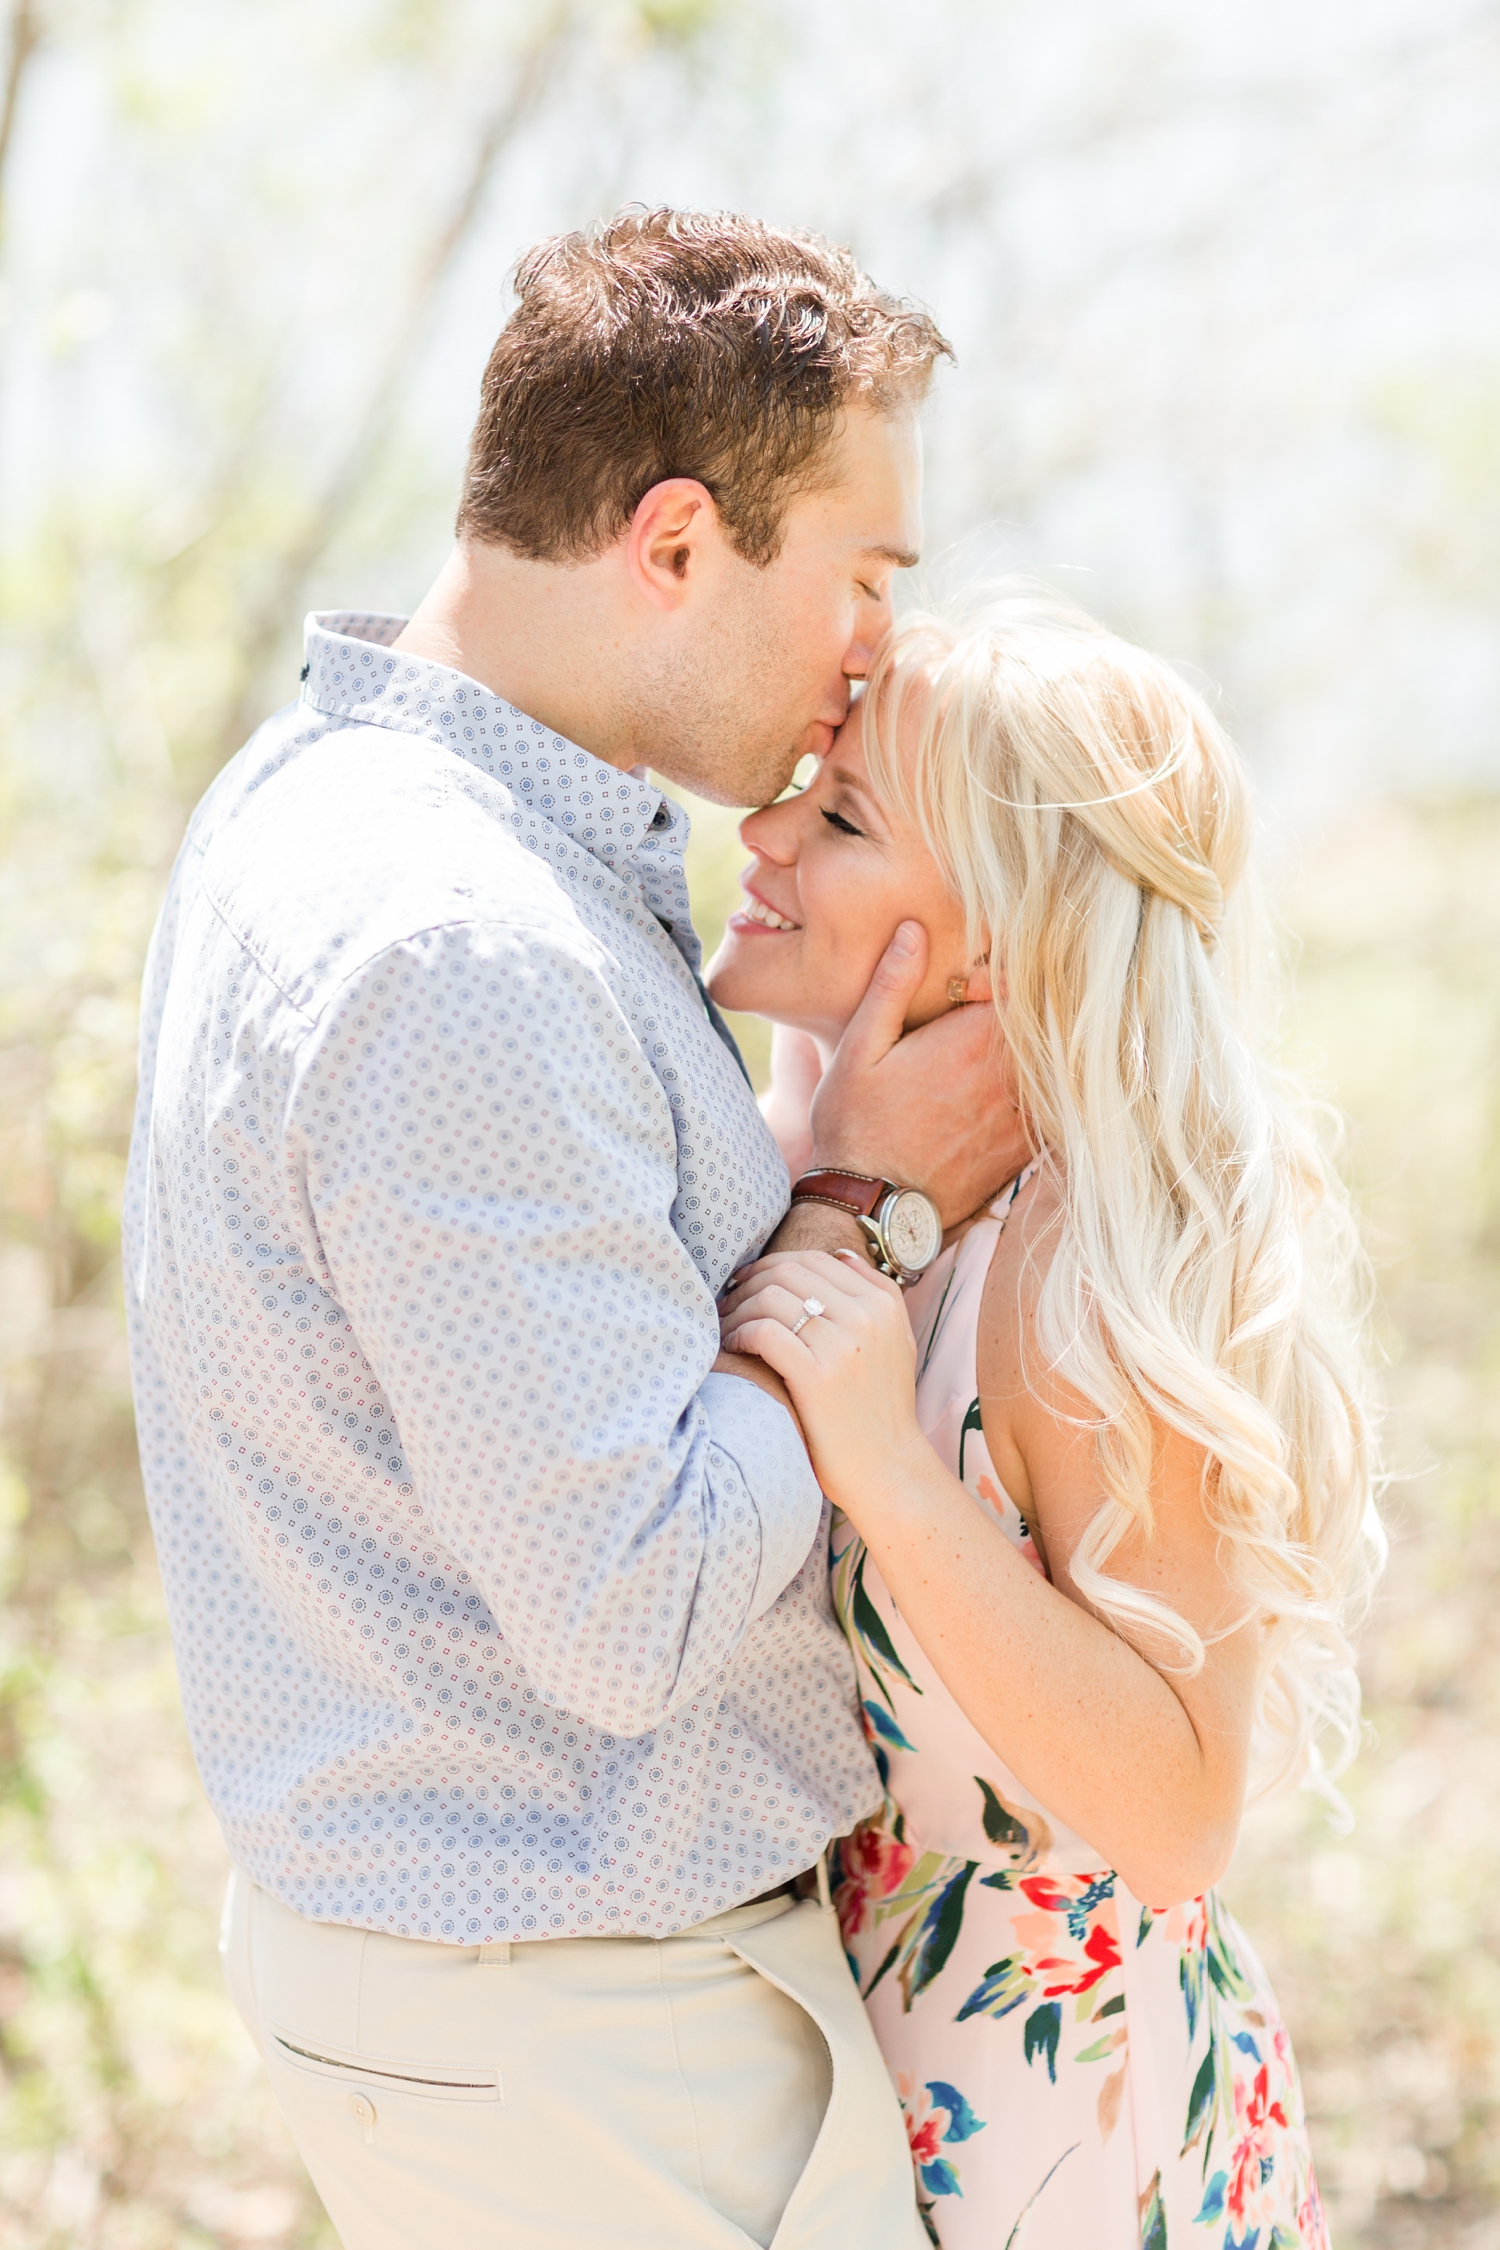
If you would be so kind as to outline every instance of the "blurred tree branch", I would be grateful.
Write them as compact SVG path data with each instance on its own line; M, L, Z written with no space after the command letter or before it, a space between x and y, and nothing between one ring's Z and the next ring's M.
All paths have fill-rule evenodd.
M321 493L304 535L282 556L243 640L242 689L224 723L216 762L232 754L254 726L262 669L299 603L299 595L338 532L388 436L405 385L427 341L426 316L471 233L497 167L539 105L559 65L579 13L578 0L561 0L547 11L519 63L512 84L480 130L459 193L415 266L383 366L366 398L338 462Z
M3 86L0 90L0 245L4 239L6 207L4 190L8 160L23 80L29 63L40 42L41 30L34 0L12 0L9 17L7 50Z

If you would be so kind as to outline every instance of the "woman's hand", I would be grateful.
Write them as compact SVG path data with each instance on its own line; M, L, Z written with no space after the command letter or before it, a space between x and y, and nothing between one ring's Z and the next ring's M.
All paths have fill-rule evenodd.
M899 1492L918 1463L931 1467L934 1458L916 1420L915 1347L901 1291L894 1282L875 1274L856 1252L774 1252L738 1274L721 1307L722 1342L727 1351L754 1354L781 1376L793 1401L821 1487L859 1528Z

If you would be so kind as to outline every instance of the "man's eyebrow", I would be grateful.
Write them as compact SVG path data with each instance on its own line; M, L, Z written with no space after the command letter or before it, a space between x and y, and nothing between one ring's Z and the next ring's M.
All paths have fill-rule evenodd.
M891 562L896 568L905 569L915 568L920 559L919 551L900 549L884 544L875 544L860 550L863 554Z

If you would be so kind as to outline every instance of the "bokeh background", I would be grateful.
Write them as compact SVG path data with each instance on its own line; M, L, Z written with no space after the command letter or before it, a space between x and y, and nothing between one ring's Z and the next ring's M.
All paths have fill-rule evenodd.
M1363 1646L1372 1730L1343 1835L1306 1799L1253 1817L1228 1888L1275 1973L1299 2046L1336 2241L1346 2250L1500 2247L1500 1489L1500 257L1500 10L1457 0L557 0L10 0L0 64L0 1531L5 1553L0 1675L0 2245L5 2250L307 2250L332 2243L218 1983L213 1934L225 1856L189 1763L133 1451L115 1238L141 956L186 810L256 721L296 692L301 614L310 606L409 607L442 556L477 379L521 247L631 199L745 207L848 240L881 280L933 302L959 349L930 412L930 543L948 577L1005 566L1039 570L1212 685L1255 766L1294 982L1284 1048L1348 1118L1347 1154L1378 1262L1390 1405L1392 1566ZM693 867L711 937L737 858L731 816L702 808Z

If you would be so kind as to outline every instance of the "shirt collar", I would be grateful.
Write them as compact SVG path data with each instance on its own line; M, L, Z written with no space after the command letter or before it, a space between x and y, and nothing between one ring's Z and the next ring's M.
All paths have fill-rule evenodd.
M689 833L688 815L642 774L614 769L451 667L391 648L407 620L382 614L309 613L305 626L302 700L328 716L384 726L437 740L480 770L501 780L524 805L617 872L628 868L640 883L648 905L683 948L695 954L682 861Z

